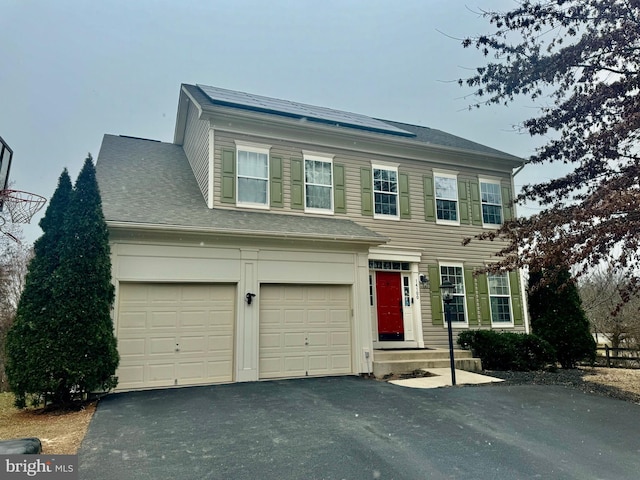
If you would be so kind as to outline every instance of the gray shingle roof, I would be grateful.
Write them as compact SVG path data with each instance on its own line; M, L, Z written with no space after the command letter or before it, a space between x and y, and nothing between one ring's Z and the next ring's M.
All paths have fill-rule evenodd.
M349 220L342 219L208 208L181 146L151 140L105 135L96 164L97 177L101 193L104 213L107 222L121 222L135 224L172 226L221 233L235 233L283 237L329 239L384 244L386 238Z
M413 125L389 120L370 117L360 114L353 114L332 109L335 115L341 115L347 118L355 115L360 118L369 118L371 122L381 122L390 126L390 130L385 132L382 128L369 128L370 133L387 137L394 136L406 140L410 140L438 147L444 147L448 149L457 149L470 152L500 157L522 163L523 159L449 133L427 127ZM253 107L249 104L244 106L240 104L243 95L251 97L251 94L246 94L242 92L235 92L202 85L198 86L183 84L185 89L199 105L212 107L217 105L254 111L269 115L280 115L275 110L279 104L296 103L282 100L258 97L270 102L270 109ZM229 92L236 95L237 99L235 103L231 102L223 102L208 95L207 91L215 91ZM357 128L347 122L342 124L340 128ZM283 111L280 116L290 116L289 112ZM393 129L398 129L405 134L394 133ZM304 105L310 109L315 108L319 109L324 108ZM358 129L367 130L367 128L359 125ZM325 122L329 125L333 122Z
M435 129L387 120L380 120L399 128L409 131L415 134L414 140L432 145L464 150L489 155L509 158L521 162L524 160L515 156L457 136Z

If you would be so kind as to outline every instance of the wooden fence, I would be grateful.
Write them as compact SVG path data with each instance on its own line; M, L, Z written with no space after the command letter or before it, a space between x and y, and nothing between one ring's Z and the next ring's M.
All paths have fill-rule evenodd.
M603 359L606 363L606 367L617 367L640 368L640 353L637 349L623 348L613 348L606 345L603 347L597 347L597 352L604 351L605 355L598 354L598 360Z

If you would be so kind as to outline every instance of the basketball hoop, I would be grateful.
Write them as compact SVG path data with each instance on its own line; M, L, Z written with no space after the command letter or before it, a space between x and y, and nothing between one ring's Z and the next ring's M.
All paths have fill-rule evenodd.
M2 190L0 193L0 210L7 210L10 221L14 223L29 223L34 215L43 207L46 201L45 197L33 193L16 190Z

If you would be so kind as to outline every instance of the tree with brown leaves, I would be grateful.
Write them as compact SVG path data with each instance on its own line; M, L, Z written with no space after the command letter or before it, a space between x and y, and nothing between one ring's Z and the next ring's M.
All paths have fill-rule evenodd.
M461 86L472 87L477 107L497 104L508 105L517 99L529 99L538 107L537 116L524 121L519 127L533 136L541 136L547 142L528 160L531 165L568 164L573 170L565 176L542 183L526 185L517 199L518 203L537 202L543 209L537 214L505 223L500 230L479 235L480 239L502 238L508 245L499 252L503 259L491 269L529 267L534 271L562 264L573 266L577 275L583 274L595 265L608 264L629 276L631 289L637 288L640 266L640 0L520 0L516 8L507 12L484 12L493 31L489 34L463 40L463 47L477 47L490 61L477 69L475 75L460 81Z

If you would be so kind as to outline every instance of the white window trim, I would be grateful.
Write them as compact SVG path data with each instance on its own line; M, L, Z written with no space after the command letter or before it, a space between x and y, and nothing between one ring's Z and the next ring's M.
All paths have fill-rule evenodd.
M435 201L434 209L435 207L436 224L451 225L460 225L460 201L459 197L457 177L457 173L452 172L438 171L433 172L434 203ZM436 177L450 178L455 180L456 192L456 221L440 219L438 218L437 207L438 195L437 197ZM451 199L441 199L443 200L452 201Z
M464 310L465 322L451 322L452 328L468 328L469 324L468 306L466 296L466 285L464 275L464 266L462 263L454 262L441 262L438 264L439 284L442 285L442 278L441 267L454 267L461 268L462 274L463 293L455 295L462 296L463 300L463 306ZM447 326L446 313L446 306L441 295L441 305L443 310L444 315L443 322L443 326L446 330Z
M501 327L508 328L514 326L514 319L513 304L511 296L511 292L510 279L508 274L504 274L507 281L508 295L499 294L492 294L489 279L490 274L488 273L486 277L487 284L487 288L489 299L489 306L491 322L492 327ZM494 322L493 317L493 313L491 299L493 297L508 298L509 302L509 306L510 322Z
M504 208L501 189L502 185L500 180L483 177L479 177L479 184L480 206L481 212L480 210L482 220L483 228L496 229L500 228L504 222ZM482 183L498 185L501 198L501 205L500 203L502 223L499 224L485 223L484 219L483 208L484 203L482 201ZM494 205L496 204L491 204L487 203L487 205Z
M236 206L240 207L269 210L270 206L270 146L249 142L239 141L235 141L236 147L236 176L235 180L236 184ZM239 201L239 194L238 181L240 177L239 170L239 151L253 152L267 155L267 173L266 180L267 184L266 193L266 204ZM261 177L251 177L243 176L243 178L257 178L261 180L265 179Z
M326 155L318 153L306 151L303 151L303 166L304 188L304 209L306 213L334 214L334 178L333 155ZM330 201L331 205L329 209L315 208L307 207L307 198L306 191L307 187L306 172L306 160L325 162L331 164L331 181L330 190L331 188ZM327 185L320 185L323 186Z
M371 179L372 181L372 188L373 218L381 219L400 220L399 188L398 164L388 163L372 163ZM396 215L383 214L375 212L375 197L376 191L374 187L375 183L375 176L374 172L376 169L381 170L393 171L396 175L396 190L395 194L396 200ZM394 195L393 192L378 192L381 193Z

